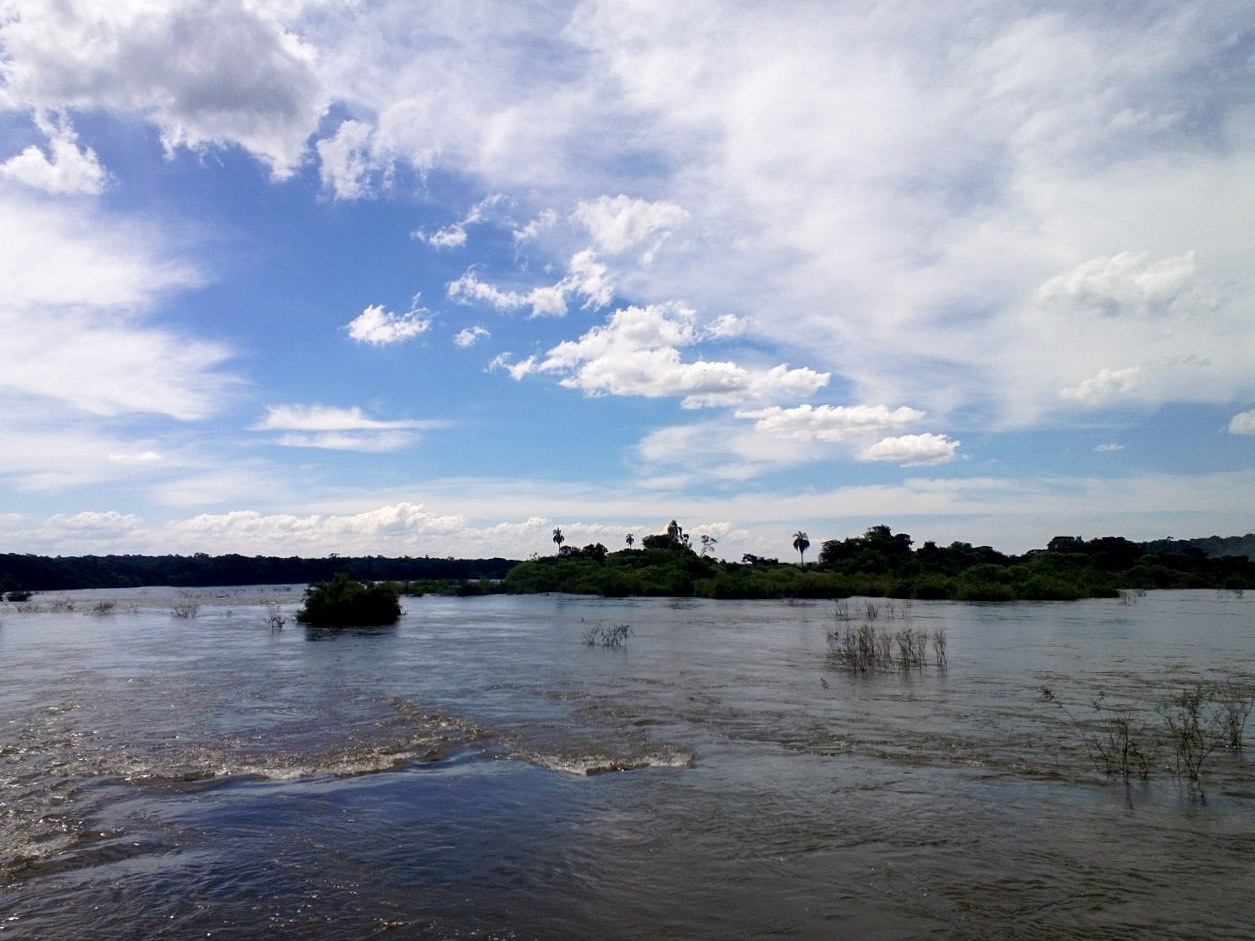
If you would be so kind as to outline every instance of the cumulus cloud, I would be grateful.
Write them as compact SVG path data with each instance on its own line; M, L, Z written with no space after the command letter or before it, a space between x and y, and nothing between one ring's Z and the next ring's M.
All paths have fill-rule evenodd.
M350 337L357 342L366 343L377 346L388 345L410 339L423 333L430 328L431 320L422 316L427 311L420 309L412 309L402 315L387 311L380 305L372 305L364 309L362 313L346 326Z
M380 453L396 450L413 442L417 438L413 431L441 426L441 422L408 420L385 421L367 417L359 407L344 408L319 405L280 405L268 407L264 418L252 426L251 430L284 432L276 440L280 446Z
M1195 254L1192 250L1180 256L1149 263L1147 253L1137 254L1125 251L1108 258L1099 258L1082 263L1071 271L1050 280L1039 289L1038 296L1041 302L1052 307L1070 309L1105 317L1141 317L1162 314L1187 291L1196 275Z
M76 135L63 115L55 124L44 115L36 115L36 124L48 140L48 153L33 145L0 164L0 177L5 177L53 194L76 195L97 195L104 189L108 176L92 148L79 148Z
M737 411L735 417L754 421L756 430L769 434L801 440L812 440L838 442L860 434L879 433L917 423L925 417L925 412L903 406L892 410L884 405L833 406L829 405L814 406L804 404L788 409L777 406L757 410Z
M458 332L454 337L453 341L455 345L461 348L468 348L472 346L480 340L490 337L490 332L481 326L476 325L471 327L465 328Z
M924 466L948 463L955 459L957 450L961 443L941 434L926 433L885 438L861 450L858 455L859 460L870 462L890 462L908 466Z
M344 514L268 514L248 509L219 514L204 514L171 523L164 527L162 538L188 544L208 547L207 551L236 551L241 546L253 546L255 552L286 554L317 551L321 554L332 551L348 554L368 554L378 552L383 543L393 552L421 552L428 539L457 533L466 526L466 519L459 515L441 515L430 512L421 504L402 502L356 513Z
M199 0L193 3L23 4L20 16L6 17L0 28L0 45L6 50L2 70L8 99L39 109L108 109L144 117L158 126L166 149L237 144L267 163L277 178L289 176L299 165L307 141L325 108L327 95L318 76L312 47L280 24L265 6L238 0Z
M1227 429L1229 433L1241 435L1255 435L1255 410L1249 410L1234 415L1230 421Z
M592 395L607 394L651 397L678 396L685 408L734 405L756 400L784 397L808 397L828 382L830 376L804 367L791 369L785 365L753 369L728 361L682 361L679 348L693 345L699 338L693 310L678 304L625 308L612 314L605 325L593 328L577 340L564 342L550 349L536 369L564 375L559 384Z
M1073 400L1089 406L1097 406L1121 399L1133 393L1138 387L1142 374L1142 369L1139 365L1116 370L1103 368L1094 376L1073 387L1061 389L1060 394L1063 398Z
M689 214L679 206L666 201L650 202L620 194L613 198L604 195L595 200L580 201L572 216L587 229L598 248L610 254L619 254L653 239L648 255L652 255L661 237L687 220Z

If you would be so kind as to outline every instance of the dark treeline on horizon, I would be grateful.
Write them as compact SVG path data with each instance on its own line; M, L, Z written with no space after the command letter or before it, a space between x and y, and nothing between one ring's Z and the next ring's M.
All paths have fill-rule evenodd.
M507 559L389 558L380 556L315 558L227 555L215 556L199 553L191 556L171 555L125 555L49 557L25 554L0 554L0 591L20 590L39 591L160 586L181 587L223 587L247 585L298 584L327 580L340 571L364 581L470 580L503 578L515 563Z
M1016 556L958 541L942 547L928 541L915 548L911 537L882 525L870 527L863 535L820 542L816 560L804 565L746 554L739 563L713 559L713 540L698 553L681 527L673 522L667 533L641 537L641 548L613 552L599 544L582 548L560 545L558 553L521 562L501 558L471 559L367 556L315 558L229 555L125 555L48 557L28 554L0 554L0 592L157 586L198 587L315 583L343 572L360 581L394 581L416 592L462 588L464 593L560 591L612 595L700 595L712 597L837 597L848 594L979 600L1081 597L1112 594L1124 588L1255 588L1255 535L1133 542L1122 537L1055 536L1045 547Z

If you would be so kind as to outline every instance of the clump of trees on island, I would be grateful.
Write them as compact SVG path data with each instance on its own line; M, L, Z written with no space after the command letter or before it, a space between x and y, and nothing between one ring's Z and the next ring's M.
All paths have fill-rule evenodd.
M912 537L877 524L859 536L822 542L817 563L797 565L746 553L739 563L719 561L691 546L691 539L674 520L664 533L642 537L641 548L612 552L600 543L578 548L560 543L557 555L529 560L514 566L496 590L520 593L563 592L611 596L648 595L726 598L838 598L854 596L982 601L1071 600L1086 597L1116 597L1120 591L1166 588L1208 588L1240 590L1255 587L1255 562L1243 556L1210 557L1189 545L1170 543L1152 549L1120 537L1083 538L1066 536L1054 537L1045 548L1014 556L959 541L943 547L929 541L914 549ZM792 545L802 561L810 542L805 531L793 535Z

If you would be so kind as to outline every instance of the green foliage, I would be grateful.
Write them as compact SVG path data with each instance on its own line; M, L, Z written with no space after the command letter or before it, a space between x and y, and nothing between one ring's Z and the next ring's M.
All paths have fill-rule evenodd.
M311 585L306 591L303 606L296 616L299 622L317 627L362 627L394 624L401 615L397 586L384 583L363 583L354 579L346 572L339 572L329 580Z

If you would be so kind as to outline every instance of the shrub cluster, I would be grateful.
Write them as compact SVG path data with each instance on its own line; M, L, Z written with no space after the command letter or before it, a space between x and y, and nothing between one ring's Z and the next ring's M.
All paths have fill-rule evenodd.
M300 623L318 627L359 627L395 624L401 614L397 588L389 583L362 583L350 577L347 572L339 572L329 580L311 585L305 593L303 606L295 615Z

